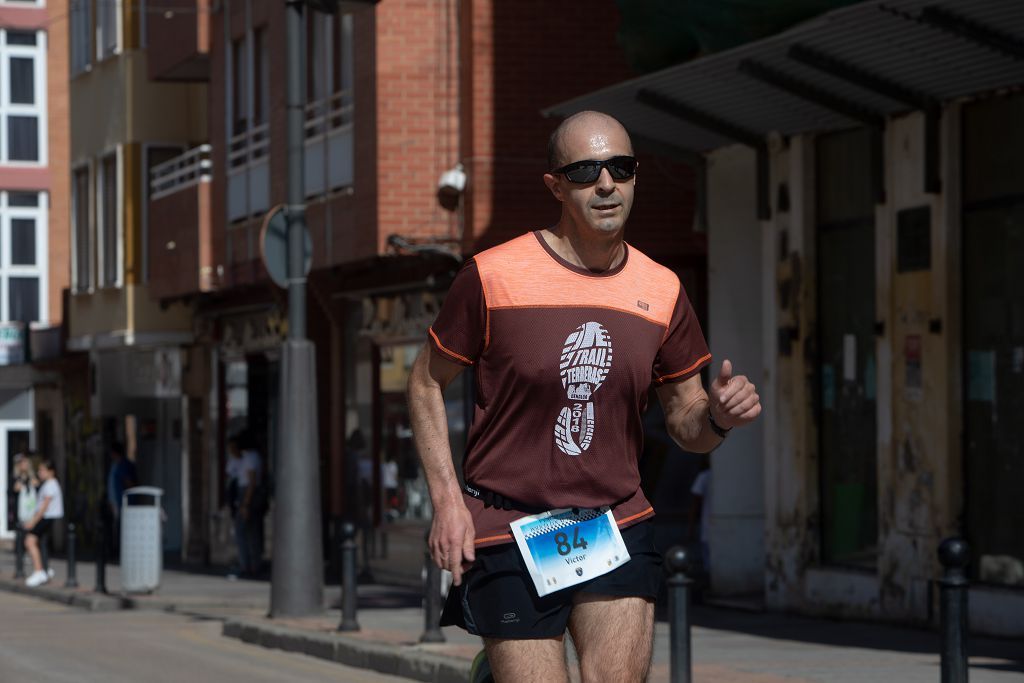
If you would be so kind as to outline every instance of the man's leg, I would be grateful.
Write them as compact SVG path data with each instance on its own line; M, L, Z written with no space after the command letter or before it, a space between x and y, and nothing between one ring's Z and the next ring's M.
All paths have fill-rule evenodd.
M580 592L575 596L569 627L577 653L583 683L610 681L626 683L647 681L652 651L654 622L654 606L652 601L639 597L618 597L595 595Z
M546 683L568 683L568 677L563 638L537 639L503 639L483 638L487 656L496 683L513 683L533 681L542 681ZM610 681L615 679L603 679Z

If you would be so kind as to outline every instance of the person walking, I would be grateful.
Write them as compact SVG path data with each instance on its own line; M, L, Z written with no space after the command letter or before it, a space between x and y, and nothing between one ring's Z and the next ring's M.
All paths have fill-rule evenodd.
M13 491L16 497L15 571L14 579L24 578L24 560L26 552L26 538L27 534L26 525L32 518L35 512L37 501L37 490L40 484L32 468L31 460L25 453L18 453L14 457Z
M53 464L49 459L43 459L38 466L38 477L41 482L38 492L38 500L35 512L26 525L26 546L32 560L34 572L26 579L26 585L32 587L47 583L52 577L52 572L44 567L40 550L48 542L54 523L64 517L63 497Z
M474 256L459 271L411 372L408 391L414 437L435 509L428 542L433 561L454 575L441 623L458 625L481 637L496 680L566 682L568 677L563 638L570 631L584 681L646 681L651 659L655 598L662 580L661 556L653 542L652 508L641 488L638 461L643 439L641 416L652 384L663 405L669 435L689 452L709 452L723 442L730 429L751 423L762 410L754 385L725 359L706 392L698 373L712 360L695 314L678 277L624 241L624 228L632 205L638 166L627 131L615 118L597 112L581 112L561 122L548 141L549 170L542 179L562 209L557 225L523 235ZM466 366L475 366L476 407L463 464L465 487L460 487L449 443L443 391Z

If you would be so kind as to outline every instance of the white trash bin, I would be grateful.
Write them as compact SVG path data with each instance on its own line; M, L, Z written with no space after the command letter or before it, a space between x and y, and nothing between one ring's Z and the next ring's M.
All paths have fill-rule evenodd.
M123 492L121 512L121 561L120 570L123 592L152 592L159 587L162 568L161 498L163 494L162 489L154 487L134 487Z

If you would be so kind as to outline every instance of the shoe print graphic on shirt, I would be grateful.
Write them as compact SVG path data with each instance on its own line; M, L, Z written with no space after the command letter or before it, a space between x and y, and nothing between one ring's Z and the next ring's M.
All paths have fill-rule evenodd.
M560 451L572 456L577 456L590 447L594 436L595 422L593 395L605 381L612 364L612 344L610 334L599 322L588 322L581 325L567 337L560 358L560 374L569 404L561 409L554 426L554 440Z

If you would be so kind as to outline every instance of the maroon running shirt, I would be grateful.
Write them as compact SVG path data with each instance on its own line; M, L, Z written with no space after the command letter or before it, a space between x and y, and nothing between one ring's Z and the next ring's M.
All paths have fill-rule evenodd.
M638 462L643 442L642 417L651 385L682 381L698 373L711 359L699 323L677 276L627 244L622 264L599 274L574 266L557 255L539 232L532 232L476 255L462 267L428 336L435 351L455 363L476 366L477 391L474 422L470 429L463 469L465 481L525 505L546 509L614 505L613 514L622 528L655 514L641 489ZM478 498L463 494L475 522L477 547L512 541L509 523L525 515L521 511L486 508Z

